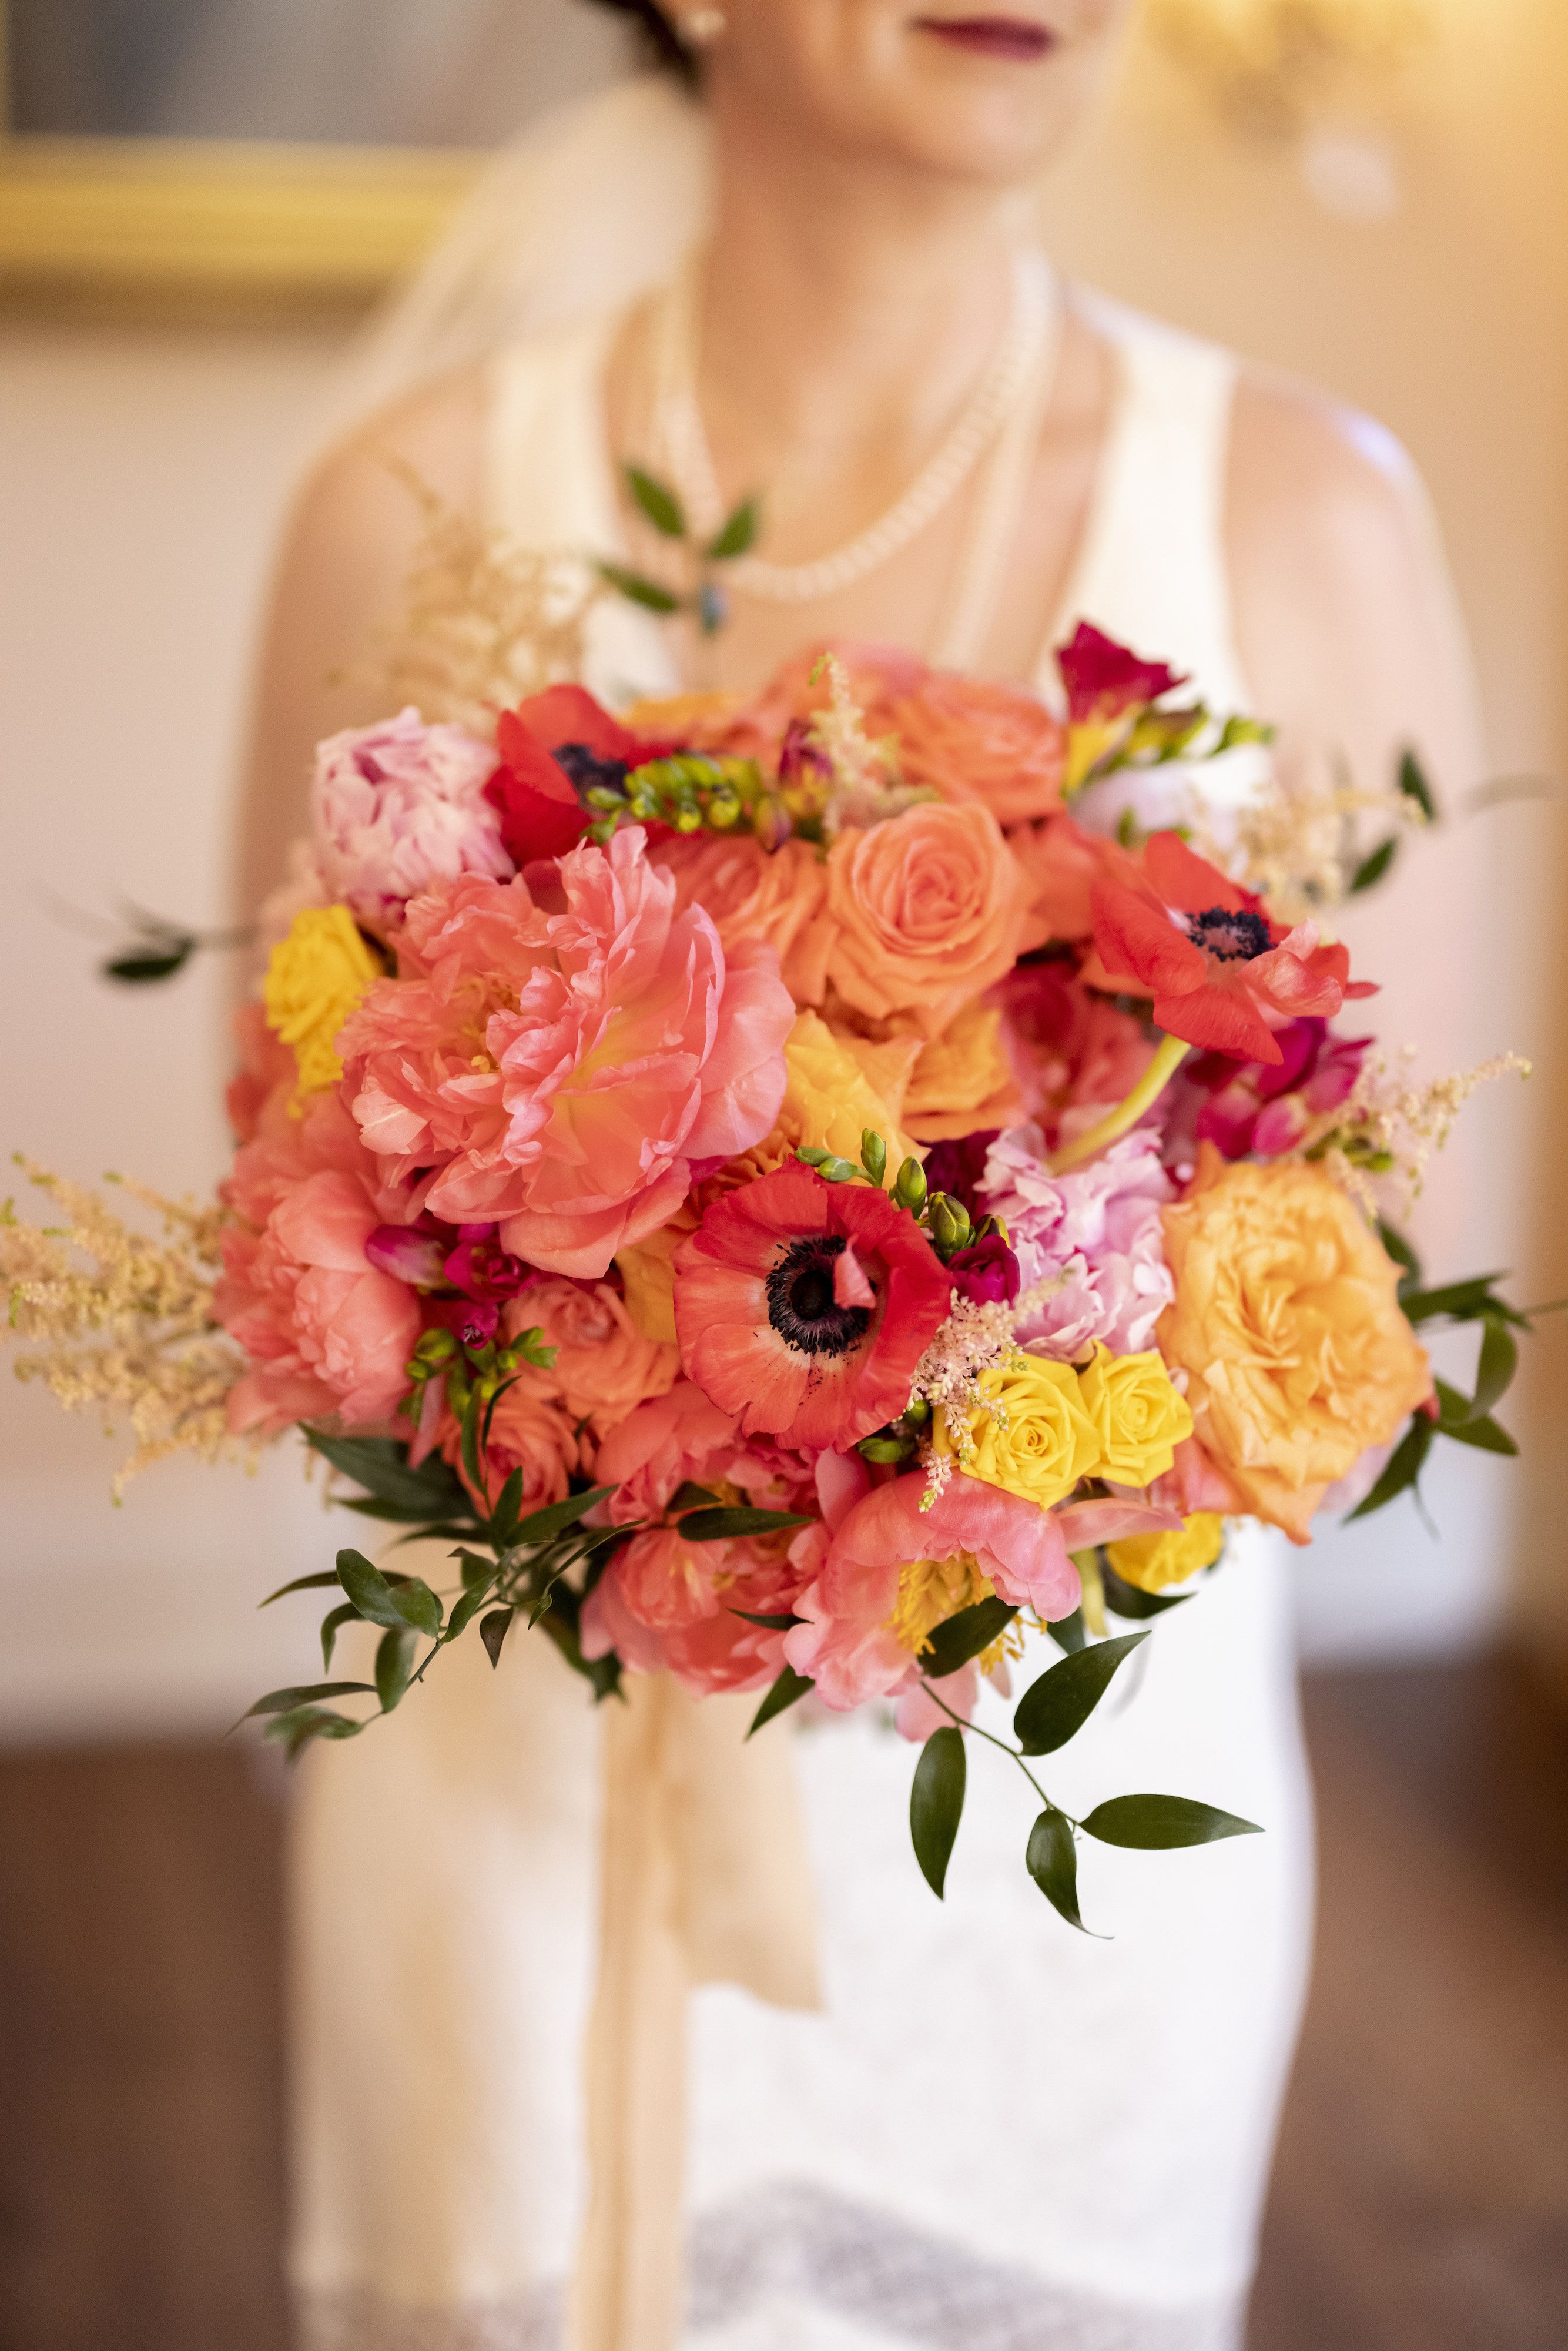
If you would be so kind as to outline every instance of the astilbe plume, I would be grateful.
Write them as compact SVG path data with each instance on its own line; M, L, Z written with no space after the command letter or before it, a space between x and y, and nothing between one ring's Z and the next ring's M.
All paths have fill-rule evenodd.
M256 1447L229 1437L226 1398L246 1367L243 1357L215 1325L211 1307L225 1212L169 1202L145 1187L126 1181L123 1190L161 1219L162 1238L135 1231L93 1191L61 1178L18 1155L16 1163L68 1220L58 1227L23 1223L8 1201L0 1214L0 1285L8 1292L10 1328L23 1339L42 1343L39 1352L16 1361L16 1377L41 1380L67 1409L100 1409L108 1434L116 1419L128 1420L138 1447L116 1476L115 1496L131 1476L169 1454L187 1450L206 1460L254 1458Z

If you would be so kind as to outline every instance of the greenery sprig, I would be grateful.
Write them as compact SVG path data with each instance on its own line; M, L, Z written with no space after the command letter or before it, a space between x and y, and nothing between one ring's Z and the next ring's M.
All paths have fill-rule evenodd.
M633 568L608 561L598 564L599 576L612 589L643 609L665 617L686 611L704 635L713 635L723 626L729 614L729 598L716 575L722 566L747 553L755 542L760 517L759 502L754 496L740 502L712 538L700 540L691 530L682 503L674 492L643 467L628 463L621 470L633 504L660 537L685 549L697 584L683 594Z

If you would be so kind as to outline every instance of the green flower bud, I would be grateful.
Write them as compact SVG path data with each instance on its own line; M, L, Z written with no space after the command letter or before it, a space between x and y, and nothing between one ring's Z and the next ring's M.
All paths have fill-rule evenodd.
M795 1155L798 1160L813 1168L820 1167L833 1155L825 1149L814 1146L803 1146L797 1149Z
M901 1165L894 1186L894 1196L898 1204L915 1216L919 1216L925 1204L927 1191L925 1176L921 1163L910 1156Z
M915 1428L921 1427L930 1419L931 1407L925 1398L915 1398L907 1406L902 1417L904 1424Z
M457 1353L457 1343L453 1333L445 1328L433 1328L423 1333L415 1349L415 1359L424 1369L425 1374L438 1365L450 1360Z
M878 1188L882 1187L885 1175L887 1157L886 1146L881 1136L872 1130L864 1130L862 1137L861 1164L870 1179Z
M838 1157L829 1157L820 1164L819 1172L827 1182L840 1184L852 1180L859 1171L852 1163Z

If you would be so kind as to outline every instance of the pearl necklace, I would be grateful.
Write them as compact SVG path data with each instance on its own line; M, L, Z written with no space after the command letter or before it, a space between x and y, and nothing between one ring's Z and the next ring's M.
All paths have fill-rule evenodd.
M966 666L977 655L1000 587L1021 496L1052 384L1060 342L1061 307L1054 276L1037 251L1018 256L1009 319L992 360L946 436L915 480L886 512L841 548L810 562L784 565L748 554L725 565L726 582L747 595L780 602L806 602L831 597L854 585L906 547L958 493L991 444L995 444L988 481L962 559L937 654L941 666ZM661 298L653 328L653 436L661 463L700 537L710 537L720 529L727 513L697 398L699 256L692 255Z

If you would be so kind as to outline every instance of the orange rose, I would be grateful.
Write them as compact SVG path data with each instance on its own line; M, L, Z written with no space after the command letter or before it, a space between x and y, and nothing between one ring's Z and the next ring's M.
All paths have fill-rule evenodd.
M891 723L897 736L899 768L906 784L934 788L944 799L959 804L978 802L1005 825L1045 816L1060 804L1066 754L1065 729L1034 696L1014 688L941 673L929 674L914 694L894 702Z
M616 1290L607 1283L581 1284L558 1277L529 1284L507 1307L504 1320L508 1339L532 1325L543 1330L544 1343L558 1349L553 1367L538 1376L576 1423L588 1420L594 1438L601 1440L642 1402L667 1392L679 1374L678 1348L641 1333ZM497 1409L497 1425L508 1401L505 1397Z
M572 1415L550 1391L549 1375L526 1372L496 1402L485 1461L488 1485L488 1505L494 1504L505 1481L515 1468L523 1470L522 1503L536 1508L565 1499L571 1473L592 1468L592 1446L578 1439ZM444 1410L438 1448L468 1484L462 1461L460 1422L449 1409Z
M1251 1511L1304 1543L1322 1495L1371 1447L1386 1444L1432 1390L1428 1363L1396 1301L1396 1270L1351 1200L1321 1168L1301 1163L1228 1164L1206 1143L1196 1180L1182 1203L1163 1211L1166 1257L1176 1283L1176 1302L1161 1316L1158 1343L1168 1364L1186 1368L1196 1435Z
M904 1015L927 1038L938 1035L961 1008L1012 967L1021 926L1019 874L996 820L983 807L924 803L865 832L847 827L835 841L828 859L828 913L839 927L828 966L828 980L852 1009L875 1021Z
M807 842L792 840L768 853L753 834L721 835L703 833L674 837L650 852L650 861L674 874L679 909L699 903L712 918L727 950L744 940L760 939L775 946L779 957L781 977L798 1005L821 1005L824 992L826 967L834 933L826 914L827 879L825 863Z
M1043 823L1023 826L1009 834L1009 846L1025 877L1028 909L1026 946L1042 946L1051 939L1070 941L1089 938L1093 927L1089 893L1098 879L1128 880L1137 872L1134 860L1113 840L1092 834L1065 814L1049 817Z
M1019 1123L1024 1115L1024 1103L1002 1042L1000 1011L976 1001L963 1008L941 1036L925 1044L914 1067L904 1104L910 1130L923 1144L960 1137L982 1129L1004 1128Z

